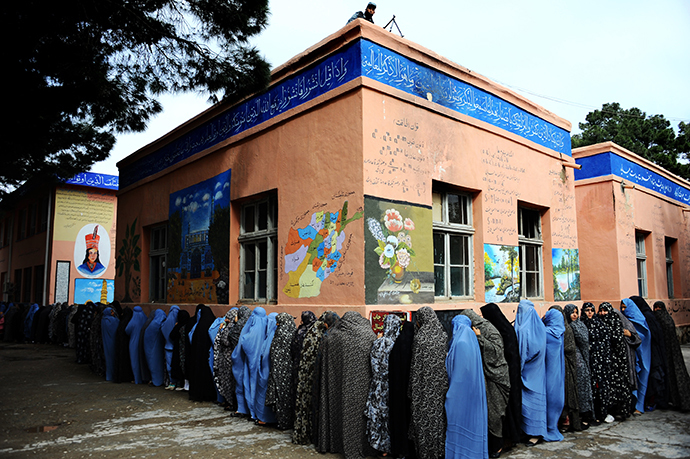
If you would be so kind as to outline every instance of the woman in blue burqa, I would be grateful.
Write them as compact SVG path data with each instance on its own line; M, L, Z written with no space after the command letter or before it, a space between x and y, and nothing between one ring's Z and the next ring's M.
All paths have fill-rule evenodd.
M172 377L172 360L174 344L174 341L171 337L171 333L177 322L177 318L180 310L178 305L172 305L169 309L167 316L161 327L161 331L164 341L164 346L166 370L168 377L169 383L166 389L172 389L176 386L177 380Z
M116 372L117 372L116 361L116 334L119 323L119 319L114 309L109 307L105 307L101 320L101 330L105 361L106 381L114 381Z
M543 439L547 441L562 441L563 437L559 430L558 425L565 403L565 368L564 345L565 321L563 314L560 310L551 308L547 311L542 320L546 329L546 351L545 362L547 413L547 433Z
M445 446L445 457L453 459L466 458L471 459L488 457L488 417L486 391L481 355L476 333L471 326L471 319L464 315L459 315L452 318L453 332L452 338L446 359L446 363L449 385L445 401L445 408L447 419L447 426Z
M261 344L261 348L259 366L259 373L257 381L257 388L254 402L256 422L261 425L268 424L275 424L277 420L271 407L266 406L266 396L270 372L270 349L277 327L276 317L278 313L270 313L267 318L265 338Z
M140 305L133 308L133 315L128 324L125 331L129 337L129 352L134 380L135 384L140 384L144 382L142 376L140 357L139 351L141 338L141 332L146 322L147 318Z
M156 309L153 314L153 318L146 329L144 335L144 341L143 345L148 368L151 376L151 383L156 387L163 385L165 377L165 341L161 331L161 327L166 318L165 312L161 309Z
M623 299L621 305L621 310L626 317L632 322L636 329L641 340L641 344L637 347L636 352L637 390L632 392L636 398L635 414L638 415L644 412L645 407L644 402L647 389L651 364L651 334L645 318L633 300L629 299Z
M547 435L546 369L545 365L546 343L546 329L531 301L522 299L519 304L514 325L518 341L521 363L522 395L522 419L521 426L524 433L531 438L527 441L528 446L532 446L538 443L540 439Z
M238 407L237 412L243 415L249 415L252 419L256 419L256 413L254 405L261 355L261 346L266 336L266 329L268 320L266 310L262 307L255 307L240 335L239 341L232 354L232 368L236 383L236 394Z

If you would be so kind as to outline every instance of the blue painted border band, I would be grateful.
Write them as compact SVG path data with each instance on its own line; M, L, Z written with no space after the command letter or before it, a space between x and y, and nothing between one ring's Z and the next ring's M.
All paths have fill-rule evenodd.
M614 175L634 184L641 186L684 204L690 204L690 190L638 164L611 152L608 152L576 159L576 163L583 167L579 170L575 170L575 181L604 176Z
M218 115L204 124L158 150L120 169L120 179L124 188L173 165L227 139L284 113L363 75L404 92L426 98L428 93L432 95L433 102L501 128L556 151L570 156L570 135L567 131L537 117L487 92L442 73L415 63L401 55L364 39L359 39L347 47L268 90Z
M67 184L88 186L93 187L114 190L119 190L119 177L113 175L93 173L91 172L79 173L73 178L64 182Z
M569 132L537 117L498 97L462 81L435 70L422 66L407 58L367 40L362 40L362 74L375 80L413 95L426 99L430 94L432 101L457 112L467 115L511 132L555 151L571 156L571 145Z

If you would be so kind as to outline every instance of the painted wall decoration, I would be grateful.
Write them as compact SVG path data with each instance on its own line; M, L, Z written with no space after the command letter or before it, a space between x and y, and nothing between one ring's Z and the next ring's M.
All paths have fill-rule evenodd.
M552 253L553 279L554 299L556 301L581 300L580 287L579 251L576 249L565 249L553 248Z
M414 304L434 302L433 246L433 237L431 208L402 203L365 197L365 276L366 304Z
M114 299L114 280L100 279L75 279L75 285L74 300L75 304L85 304L87 301L91 301L95 303L100 302L104 304L111 303Z
M484 263L485 285L485 301L494 303L507 302L518 302L520 293L519 272L519 251L517 246L511 246L484 244Z
M349 239L346 227L349 223L362 218L362 212L357 212L350 218L348 211L348 201L345 201L341 209L333 213L323 210L313 213L308 224L301 228L290 227L288 241L284 250L284 269L288 277L288 281L282 291L291 298L307 298L319 296L324 281L339 268L346 248L346 243Z
M81 228L78 233L74 245L74 252L73 261L79 274L85 277L94 278L101 277L104 273L109 265L111 253L110 238L106 229L102 226L96 223L89 223Z
M139 300L140 293L140 278L135 279L134 295L130 297L130 282L133 278L133 271L140 272L140 257L141 253L140 240L140 234L136 234L137 226L137 218L135 218L131 225L125 224L125 233L122 239L122 244L120 248L116 259L117 267L117 277L124 277L124 294L121 301L127 303L133 301L133 297ZM139 284L137 285L136 279L138 279Z
M229 170L214 177L174 193L170 195L168 236L167 279L167 303L198 303L229 304L228 288L230 205L230 187L231 171Z

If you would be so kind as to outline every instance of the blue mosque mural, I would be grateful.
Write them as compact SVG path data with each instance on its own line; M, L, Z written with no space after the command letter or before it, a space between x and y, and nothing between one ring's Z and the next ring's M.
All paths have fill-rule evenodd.
M167 274L167 302L190 303L203 302L208 303L227 304L228 254L230 187L231 170L229 170L214 177L174 193L170 195Z

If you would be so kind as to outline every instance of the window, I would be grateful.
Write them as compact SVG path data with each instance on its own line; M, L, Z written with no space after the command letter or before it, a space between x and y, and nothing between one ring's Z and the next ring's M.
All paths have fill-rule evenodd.
M33 275L34 279L33 284L34 291L33 292L33 301L37 303L42 304L43 300L44 272L44 265L34 266Z
M519 247L520 279L521 297L526 298L541 298L543 278L541 261L542 257L542 249L543 243L541 231L541 216L539 211L521 207L518 210L518 235Z
M242 205L240 235L238 239L240 243L240 299L266 302L277 300L277 205L276 200L274 196Z
M469 297L473 296L472 249L472 238L474 231L472 224L471 196L466 194L451 192L434 192L432 197L434 261L435 296L448 298L455 297Z
M666 238L665 241L666 263L667 286L668 294L668 298L674 298L673 268L673 248L676 241L670 238Z
M643 297L647 297L647 277L646 262L645 239L645 234L636 231L635 237L636 247L637 269L638 291L639 296Z
M166 277L167 272L166 265L168 249L167 240L167 226L158 226L150 230L150 248L149 252L150 260L150 270L149 297L151 302L165 302L167 290Z

